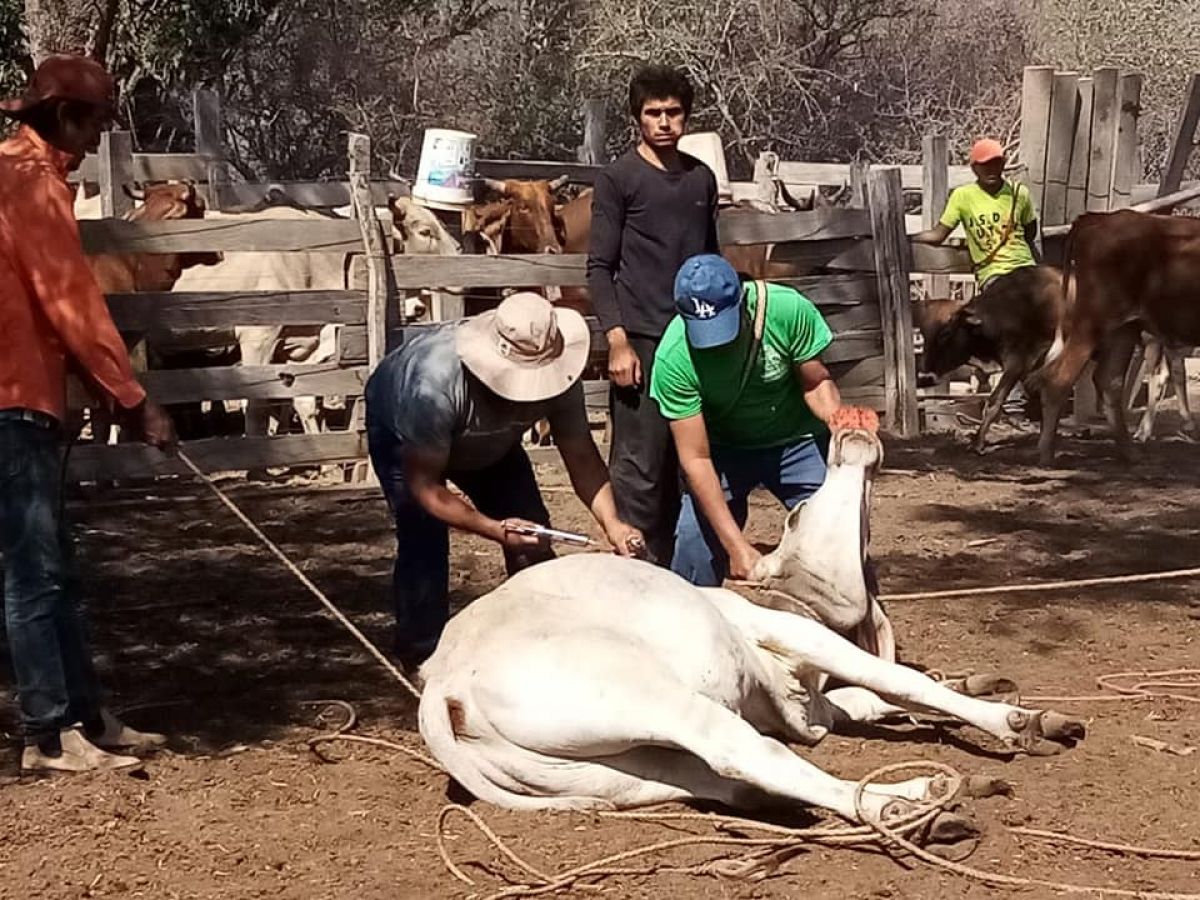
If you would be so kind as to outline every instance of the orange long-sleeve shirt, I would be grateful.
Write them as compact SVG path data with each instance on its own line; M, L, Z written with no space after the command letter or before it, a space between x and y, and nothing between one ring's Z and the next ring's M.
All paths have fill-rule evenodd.
M23 125L13 137L0 144L0 409L25 408L64 419L67 361L70 357L82 374L123 408L136 407L146 394L134 377L127 351L85 258L73 209L73 194L66 178L71 157L48 144L33 130Z

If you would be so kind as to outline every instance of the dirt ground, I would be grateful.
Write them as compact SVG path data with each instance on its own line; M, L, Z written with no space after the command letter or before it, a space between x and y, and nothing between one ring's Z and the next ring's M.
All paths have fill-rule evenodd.
M400 755L355 744L330 747L335 764L318 761L303 743L338 720L308 702L336 698L353 702L362 720L357 731L418 746L411 701L202 487L184 481L136 489L89 490L72 503L89 587L97 650L113 703L134 724L171 732L172 748L147 762L144 774L18 779L15 740L0 757L0 898L405 898L486 896L515 874L461 818L451 821L451 853L476 881L474 889L453 880L436 853L435 821L443 804L464 798L439 775ZM1060 470L1035 470L1028 436L979 459L948 438L888 444L886 468L875 493L873 544L885 593L1105 575L1193 566L1200 554L1200 453L1186 442L1159 441L1133 469L1114 462L1108 441L1068 440ZM1135 844L1200 850L1200 755L1178 756L1136 745L1134 735L1184 748L1200 746L1200 706L1174 701L1057 704L1061 711L1087 718L1091 734L1077 749L1052 758L1011 758L972 728L932 724L867 729L853 737L832 737L804 755L843 777L856 778L884 763L924 759L947 762L966 774L998 774L1015 784L1015 797L972 801L968 808L985 833L971 864L1006 873L1138 890L1197 891L1197 862L1146 860L1018 838L1006 826L1022 825ZM1180 580L1124 587L890 604L904 659L947 670L1001 671L1018 680L1026 694L1088 694L1102 673L1200 666L1200 608L1195 581ZM228 483L238 502L376 642L388 646L392 535L383 502L371 491ZM729 898L990 897L1009 893L916 863L853 850L814 849L790 859L769 879L757 883L667 874L610 880L599 896ZM556 870L680 832L591 816L512 813L473 806L513 849L541 868ZM453 592L460 603L485 593L500 581L499 552L479 540L454 539ZM587 518L555 465L540 466L556 524L587 529ZM777 537L781 512L764 496L753 505L752 535L764 544ZM15 710L6 689L0 728L15 732ZM1056 896L1036 887L1022 896Z

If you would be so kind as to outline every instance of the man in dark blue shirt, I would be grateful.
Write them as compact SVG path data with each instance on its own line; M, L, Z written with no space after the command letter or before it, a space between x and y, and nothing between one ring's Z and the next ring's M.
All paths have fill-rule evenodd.
M396 653L405 665L413 668L431 654L448 619L449 527L465 530L501 544L509 574L554 556L544 539L515 530L526 524L551 524L521 438L535 421L547 419L575 490L619 554L634 555L642 535L619 518L607 472L589 430L580 379L591 341L586 323L576 311L554 308L538 294L518 293L504 300L497 309L462 322L427 327L385 358L370 377L365 390L370 455L396 523L397 549L393 586L397 624ZM453 482L472 502L448 490L447 480Z
M610 469L620 515L645 533L649 558L661 565L669 565L680 504L678 465L667 423L647 392L654 355L665 328L675 314L674 276L685 260L695 255L718 252L716 225L718 194L715 176L703 162L677 149L693 105L693 89L685 76L676 70L655 66L638 71L630 86L630 111L640 128L640 142L602 171L595 182L587 272L591 301L609 344L608 374L612 385L610 401L612 437Z

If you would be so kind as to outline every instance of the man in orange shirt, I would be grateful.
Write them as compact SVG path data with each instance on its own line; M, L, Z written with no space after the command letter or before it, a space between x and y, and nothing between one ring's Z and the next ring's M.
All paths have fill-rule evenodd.
M138 758L107 752L121 748L144 749L166 742L162 736L135 732L104 710L87 640L67 529L61 518L62 436L68 364L125 423L141 432L149 444L169 449L176 439L170 419L136 382L125 348L83 254L67 176L98 143L101 131L115 116L115 84L101 65L79 56L53 56L41 63L22 98L0 102L0 112L20 123L16 133L0 145L0 407L0 553L4 559L6 624L26 740L22 761L23 771L79 771L136 766Z

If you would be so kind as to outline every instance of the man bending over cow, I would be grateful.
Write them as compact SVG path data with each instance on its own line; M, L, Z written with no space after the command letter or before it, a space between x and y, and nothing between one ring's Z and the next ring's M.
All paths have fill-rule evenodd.
M697 586L719 586L727 575L747 579L761 555L743 535L749 492L762 484L790 510L813 494L824 481L828 431L825 424L841 405L840 393L818 355L832 342L832 333L811 301L791 288L759 281L743 285L731 265L718 255L702 255L686 260L674 283L677 314L668 327L656 354L650 392L668 421L688 487L678 521L672 570Z
M610 470L621 515L646 533L649 558L662 566L670 562L672 529L677 518L680 501L678 466L667 423L647 395L655 351L674 312L672 283L679 266L693 254L719 252L716 229L717 187L714 174L702 161L677 150L693 105L693 88L685 76L676 70L655 66L636 73L629 90L630 113L639 126L640 142L601 172L595 182L587 272L591 301L609 343L611 441Z
M62 437L68 364L149 443L165 448L175 441L170 419L135 380L127 351L82 252L67 176L99 142L100 133L115 114L115 85L103 67L88 58L52 55L39 66L22 98L0 102L0 112L21 123L14 136L0 145L0 319L5 346L0 355L0 553L3 557L5 616L25 739L22 771L82 771L138 766L137 757L107 752L119 749L148 749L166 742L164 737L129 729L104 708L84 623L79 579L74 569L68 527L62 520Z
M605 465L590 434L580 378L588 357L591 336L583 317L571 309L556 309L539 294L519 293L508 297L494 310L464 321L425 328L382 361L366 385L367 425L370 455L396 524L397 548L393 585L396 622L396 655L406 667L414 668L432 653L448 618L449 526L470 532L501 544L509 575L554 556L544 539L522 532L523 526L551 524L521 438L536 420L547 419L574 488L619 554L632 555L642 544L641 534L619 518ZM447 489L448 479L464 492L474 505Z

